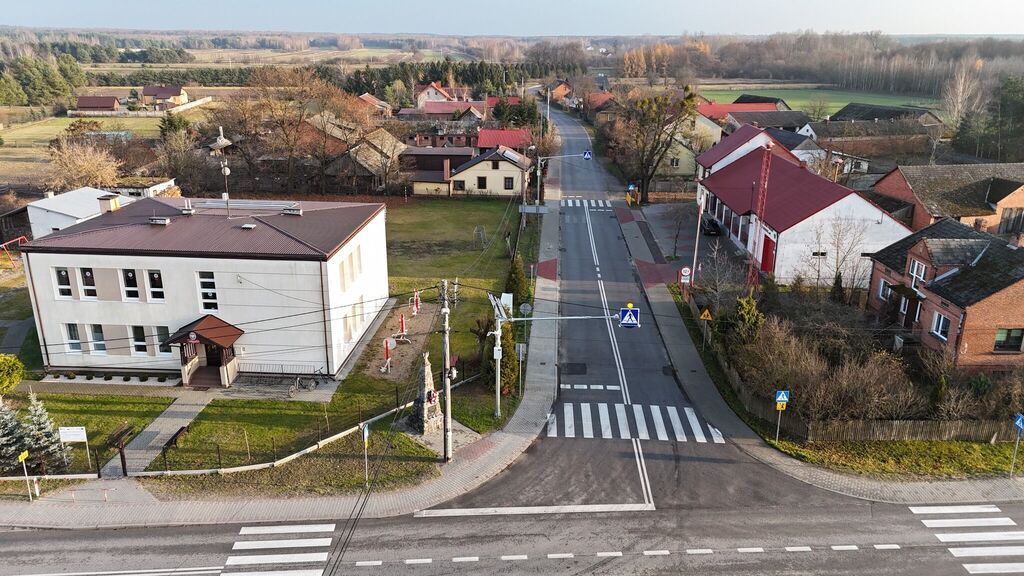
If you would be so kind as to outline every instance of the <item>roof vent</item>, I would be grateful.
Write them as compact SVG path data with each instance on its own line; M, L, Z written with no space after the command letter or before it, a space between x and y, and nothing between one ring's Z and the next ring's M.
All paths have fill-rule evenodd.
M295 205L297 206L290 206L283 209L282 213L286 215L302 216L303 212L301 206Z
M257 227L255 223L244 223L246 224L242 224L241 228L245 230L251 230Z
M166 226L170 224L171 220L169 217L159 216L151 216L149 219L149 223L152 225L157 225Z
M195 213L195 209L193 207L190 199L185 199L184 204L180 212L184 215L192 215Z

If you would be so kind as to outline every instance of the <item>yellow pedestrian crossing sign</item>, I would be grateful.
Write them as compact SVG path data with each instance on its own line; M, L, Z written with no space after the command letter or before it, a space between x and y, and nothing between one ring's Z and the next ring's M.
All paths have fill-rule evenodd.
M18 461L19 463L23 462L27 459L29 455L29 450L24 450L26 451L21 452L18 457Z
M705 308L702 312L699 319L703 321L713 321L712 316L709 310L710 309Z

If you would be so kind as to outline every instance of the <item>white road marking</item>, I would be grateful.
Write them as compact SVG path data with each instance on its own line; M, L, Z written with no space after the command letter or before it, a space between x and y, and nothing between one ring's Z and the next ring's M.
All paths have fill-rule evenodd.
M169 573L188 573L203 574L222 571L223 566L215 566L211 567L177 568L153 569L127 570L87 572L66 573L66 572L59 573L37 574L27 576L100 576L134 574Z
M706 438L699 422L693 409L689 407L685 407L684 410L688 421L694 434L695 440L699 443L706 443Z
M764 549L761 547L749 547L747 548L737 548L737 552L742 553L763 553Z
M963 533L947 533L935 534L940 542L970 542L993 541L1003 541L1024 540L1024 531L1008 531L1006 532L985 532Z
M615 404L620 439L627 439L631 438L628 423L625 407L623 404Z
M855 551L859 549L857 545L834 545L830 547L834 551Z
M593 438L593 427L591 410L589 403L580 403L580 409L582 421L583 435L584 438Z
M724 444L725 442L724 438L720 431L716 428L708 424L708 428L712 438L713 442L717 444Z
M310 525L289 525L267 526L243 527L238 534L242 535L289 534L323 532L333 532L335 529L335 524L312 524Z
M247 565L270 564L303 563L326 562L330 553L324 552L322 553L275 554L269 555L233 556L227 559L226 565Z
M374 561L358 561L354 564L358 567L363 567L380 566L384 563L378 559Z
M664 556L670 554L670 550L646 550L642 552L644 556Z
M601 425L601 432L602 438L608 439L613 437L612 432L610 418L608 408L606 403L599 403L598 406L600 423Z
M556 417L554 413L549 413L548 417L547 426L547 437L557 437L557 421Z
M807 546L790 546L784 548L788 552L810 552L812 551L811 547Z
M590 387L587 385L574 385L573 388L579 390L586 390Z
M666 441L668 440L668 436L666 430L661 414L660 407L656 405L650 406L652 418L654 425L656 434L659 440Z
M713 554L713 550L709 549L688 549L684 552L689 555L700 555Z
M468 556L466 557L456 557L452 558L452 562L458 563L471 562L479 562L479 556Z
M407 559L403 562L408 565L427 564L432 564L432 558L418 558L416 559Z
M624 554L620 551L607 551L605 552L599 552L595 555L598 557L620 557Z
M232 550L253 550L275 548L296 548L329 546L332 540L331 538L315 538L311 539L277 540L247 541L239 541L234 543Z
M997 513L1001 510L995 505L953 505L949 506L914 506L908 507L913 514L945 514L968 513Z
M567 438L571 438L575 437L574 420L572 404L566 403L568 404L564 404L564 436Z
M476 516L516 515L583 513L633 512L655 511L655 505L645 503L643 504L602 504L580 505L542 506L445 509L432 509L422 510L414 513L414 517L453 517Z
M302 570L283 570L269 571L247 572L232 572L224 576L323 576L323 569L304 569ZM377 561L376 565L380 565L381 561Z
M647 427L642 405L633 405L633 408L639 439L646 440L650 438Z
M677 441L682 442L688 441L677 410L674 406L668 406L667 410L672 427L677 440Z
M513 561L528 560L528 556L524 554L520 555L504 555L500 557L501 560L506 561Z
M591 385L590 388L592 390L603 390L605 386L601 385Z
M647 471L645 458L641 448L639 440L634 440L634 449L639 458L641 467L640 468L642 476L642 487L645 493L645 502L653 505L653 496L650 484L649 476Z
M546 555L548 559L569 559L574 558L574 553L551 553Z
M977 527L1000 526L1015 526L1016 524L1011 518L1005 517L992 517L990 518L973 518L922 520L922 523L929 528Z
M993 547L988 547L948 548L949 552L955 557L1001 556L1019 556L1024 555L1024 546L997 546Z
M560 385L561 389L571 389L572 387L571 385L563 384Z
M605 388L610 391L617 391L621 390L621 387L617 385L607 385Z
M878 550L899 550L901 549L900 545L894 544L877 544L873 547Z
M969 574L1017 574L1024 573L1024 563L988 563L986 564L965 564L963 565Z

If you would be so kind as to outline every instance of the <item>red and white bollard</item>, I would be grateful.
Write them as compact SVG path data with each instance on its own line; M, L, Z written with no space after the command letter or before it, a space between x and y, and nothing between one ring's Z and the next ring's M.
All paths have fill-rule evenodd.
M420 311L420 294L419 290L414 292L413 301L413 310L412 315L415 317Z
M380 369L380 373L389 373L391 366L391 362L389 341L388 337L383 340L384 352L384 357L385 359L384 363Z

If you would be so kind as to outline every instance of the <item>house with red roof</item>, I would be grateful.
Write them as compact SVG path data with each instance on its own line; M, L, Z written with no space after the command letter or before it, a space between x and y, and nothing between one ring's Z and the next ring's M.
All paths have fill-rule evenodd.
M450 102L467 101L472 98L472 90L467 87L444 87L438 82L434 81L429 84L415 87L415 95L417 107L421 107L428 102Z
M481 152L502 146L512 149L525 154L527 149L532 143L532 135L529 130L525 128L509 129L489 129L481 128L478 133L477 142L477 146Z
M76 109L81 112L116 112L119 108L119 99L115 96L77 96L77 102Z
M773 274L780 283L790 283L799 275L812 284L830 285L837 271L842 273L845 286L867 287L870 278L872 254L910 234L911 230L881 208L850 189L815 174L802 165L776 153L777 145L765 145L750 151L713 172L699 182L699 197L704 198L707 215L720 223L724 236L758 262L762 273ZM760 218L754 214L765 154L770 157L764 206Z
M760 112L777 111L778 109L775 104L766 102L750 103L715 103L699 104L697 108L698 113L712 120L720 125L724 125L729 114L735 112Z
M428 120L434 120L441 121L462 119L466 112L480 120L486 116L486 102L482 101L427 101L417 108L401 108L397 114L398 119L415 121Z
M770 134L763 129L749 125L744 125L721 140L714 146L697 157L698 175L703 178L745 156L752 151L763 147L770 143L774 144L771 153L790 162L799 164L799 159L784 146L780 145Z
M488 109L495 107L501 100L505 100L506 103L510 105L517 105L521 103L520 97L516 96L488 96L486 99L486 105Z
M371 114L382 117L392 117L392 110L391 105L384 101L367 92L359 96L358 95L358 100L371 110Z

